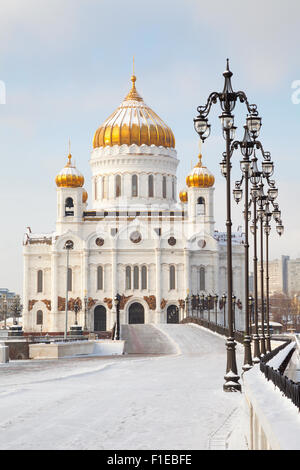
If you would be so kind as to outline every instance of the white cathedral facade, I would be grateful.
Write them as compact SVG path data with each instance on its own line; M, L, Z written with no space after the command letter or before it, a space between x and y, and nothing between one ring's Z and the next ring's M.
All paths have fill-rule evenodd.
M78 323L90 331L111 330L116 320L115 295L120 294L120 323L160 323L179 321L184 317L184 299L194 294L223 294L226 290L226 236L215 230L214 213L214 177L202 163L202 156L186 179L187 188L180 192L180 202L177 202L177 167L179 162L173 132L144 102L135 87L136 76L131 76L132 88L117 110L99 127L94 136L91 158L92 182L91 209L87 208L87 193L83 187L84 177L73 164L71 154L66 165L56 177L57 193L56 231L49 234L34 234L28 227L23 244L24 263L23 310L25 332L63 333L65 326L66 297L68 299L68 324L73 325L75 321L74 304L79 305ZM233 234L233 284L236 297L243 300L243 281L244 259L243 234ZM68 255L68 271L66 242L72 242Z

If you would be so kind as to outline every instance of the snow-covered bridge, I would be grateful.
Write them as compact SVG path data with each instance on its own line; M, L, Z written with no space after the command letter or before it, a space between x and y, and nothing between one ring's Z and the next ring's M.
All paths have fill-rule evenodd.
M135 335L138 327L122 333L135 337L129 346L132 353L119 357L101 358L97 357L73 358L56 361L34 361L14 362L0 366L0 427L1 431L0 448L7 449L198 449L225 447L229 435L233 444L232 428L238 433L239 420L237 411L242 401L242 395L238 393L224 393L222 389L226 358L224 338L193 325L160 325L147 328ZM147 348L143 351L146 355L137 355L142 342L152 336L152 352ZM242 362L242 348L237 347L238 362ZM240 438L237 446L245 446Z

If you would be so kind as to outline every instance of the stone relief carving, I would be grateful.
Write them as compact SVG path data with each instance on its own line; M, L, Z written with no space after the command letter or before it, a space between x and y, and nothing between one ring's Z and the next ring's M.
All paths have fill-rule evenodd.
M149 295L151 296L144 296L144 299L147 303L151 311L152 310L156 310L156 297L153 295Z

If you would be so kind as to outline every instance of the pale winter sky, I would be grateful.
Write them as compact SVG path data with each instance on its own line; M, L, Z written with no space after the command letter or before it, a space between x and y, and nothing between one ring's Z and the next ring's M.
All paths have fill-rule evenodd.
M179 188L183 187L186 174L197 158L198 138L192 127L197 105L204 104L210 91L221 91L226 57L230 58L234 88L245 90L251 103L257 103L263 119L261 138L266 150L271 151L276 167L275 177L279 187L285 234L280 240L273 229L271 256L277 257L284 253L294 257L300 256L298 203L300 199L299 176L300 167L299 150L300 105L292 103L292 82L300 80L299 29L300 3L296 0L281 1L271 0L244 2L237 0L218 1L186 0L144 1L72 0L2 0L0 22L0 79L6 84L6 104L0 105L1 192L2 229L0 235L1 256L0 286L20 292L22 283L22 239L26 225L36 232L54 231L56 208L55 175L65 164L69 136L72 142L72 152L78 167L86 177L86 189L90 190L89 159L94 131L120 103L129 90L133 54L135 58L138 92L174 131L180 163L178 170ZM212 114L212 134L203 147L204 162L216 176L216 228L225 229L225 184L218 168L224 146L216 107ZM235 113L241 139L246 109L238 104ZM240 206L234 210L234 227L241 223ZM237 154L233 163L234 180L239 166Z

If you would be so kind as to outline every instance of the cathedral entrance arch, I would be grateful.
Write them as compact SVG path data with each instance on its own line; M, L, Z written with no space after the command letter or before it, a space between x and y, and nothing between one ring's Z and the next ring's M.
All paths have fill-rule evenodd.
M94 314L94 331L106 331L106 308L103 306L99 305L95 307Z
M128 323L131 324L144 324L145 322L145 317L144 308L140 303L136 302L132 304L131 304L129 308L129 312Z
M175 305L170 305L167 309L167 323L179 323L179 310L177 306Z

